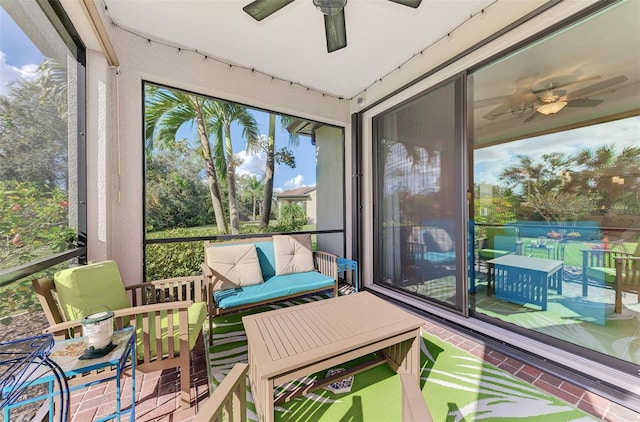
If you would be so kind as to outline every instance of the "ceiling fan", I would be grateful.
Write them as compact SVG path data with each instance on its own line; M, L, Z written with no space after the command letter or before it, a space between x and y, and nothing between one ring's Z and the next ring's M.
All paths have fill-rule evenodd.
M511 114L519 117L526 113L532 112L523 122L531 121L540 115L552 115L567 107L594 107L605 101L600 99L584 98L592 94L596 94L628 79L625 75L621 75L592 84L574 91L568 92L566 88L575 84L601 78L600 76L580 77L573 75L563 75L549 78L534 84L533 82L538 75L522 78L515 82L517 87L514 93L508 96L496 97L478 101L475 107L482 107L500 102L501 104L482 117L491 121L504 114Z
M329 53L343 48L347 46L344 8L348 0L312 0L315 7L321 11L324 15L324 20L327 49ZM256 0L242 8L243 10L255 19L259 21L281 9L295 0ZM389 1L413 8L417 8L420 4L422 0L389 0Z

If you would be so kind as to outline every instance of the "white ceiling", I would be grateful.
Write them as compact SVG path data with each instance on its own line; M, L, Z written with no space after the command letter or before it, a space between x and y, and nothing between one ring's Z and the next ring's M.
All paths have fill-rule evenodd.
M454 29L459 25L491 4L494 0L423 0L419 8L415 9L385 0L349 0L345 8L348 47L327 54L322 13L314 7L312 0L297 0L258 23L241 9L252 0L103 0L114 23L139 35L175 46L198 51L211 57L257 70L284 80L298 83L335 96L351 98Z

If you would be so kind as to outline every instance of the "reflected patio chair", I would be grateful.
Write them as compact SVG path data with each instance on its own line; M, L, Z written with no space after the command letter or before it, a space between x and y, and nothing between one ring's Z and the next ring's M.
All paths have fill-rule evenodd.
M487 275L487 294L490 295L492 290L491 286L493 279L493 266L486 263L486 261L503 256L511 254L522 254L522 246L519 237L519 231L518 227L510 226L490 226L486 228L485 237L478 239L478 270L480 270L481 265L485 264ZM471 291L475 293L475 282L473 282Z
M456 256L455 241L448 231L443 228L431 226L417 226L413 227L408 239L405 243L403 251L403 259L406 266L415 269L415 275L423 279L426 277L437 277L450 271L455 266Z
M478 251L479 260L482 262L510 254L521 253L521 242L519 239L519 228L512 226L492 226L486 228L486 236L480 239L479 238Z
M590 249L581 251L583 256L582 271L582 296L587 296L589 279L598 281L615 290L615 313L622 313L622 292L635 292L638 296L638 301L640 304L640 238L634 252L632 253L620 250L604 249Z

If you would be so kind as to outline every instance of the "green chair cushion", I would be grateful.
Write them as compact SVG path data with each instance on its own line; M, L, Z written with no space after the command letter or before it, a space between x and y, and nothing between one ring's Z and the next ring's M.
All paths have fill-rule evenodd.
M616 269L607 267L591 267L587 269L587 275L591 278L614 284L616 283Z
M491 259L507 255L513 252L508 250L490 249L481 249L479 252L479 256L483 258L490 259Z
M65 317L68 321L79 319L96 312L103 311L105 306L111 310L125 309L131 306L118 269L115 261L106 261L99 263L75 267L59 271L54 274L54 282L59 301Z
M194 302L188 309L188 330L189 350L193 349L204 322L207 316L207 307L205 302ZM141 320L142 316L138 314L136 328L136 339L137 355L139 360L144 359L143 338L143 329ZM168 348L168 317L165 312L161 317L162 337L162 344L163 352L167 354ZM156 356L156 341L151 341L149 349L151 358ZM149 318L149 332L155 333L155 318ZM174 339L174 352L179 353L179 337L177 334ZM179 315L177 312L173 314L174 327L178 328L179 322Z

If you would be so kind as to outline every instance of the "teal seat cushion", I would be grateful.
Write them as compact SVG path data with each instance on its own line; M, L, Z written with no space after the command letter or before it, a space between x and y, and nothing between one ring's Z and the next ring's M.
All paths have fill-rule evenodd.
M607 283L616 284L616 268L600 267L589 267L586 272L587 276L594 279L603 281Z
M479 252L479 256L487 259L491 259L503 256L511 253L513 252L508 250L492 249L481 249Z
M455 261L456 256L455 252L425 252L424 255L424 260L434 264L438 264L447 263Z
M54 276L54 282L59 302L67 321L79 319L96 312L103 311L105 306L111 310L130 308L130 303L115 261L105 261L98 263L74 267L56 272Z
M294 295L311 290L316 290L324 288L331 289L335 284L335 279L315 271L298 273L274 276L266 280L261 284L226 290L214 293L214 298L219 308L224 309L236 307L279 298L290 295Z
M188 330L189 350L192 350L201 331L204 322L207 316L207 306L205 302L194 302L188 309ZM138 314L136 325L136 348L138 359L142 360L144 357L143 341L144 337L142 320L142 316ZM163 354L168 353L168 317L165 312L161 317L162 342ZM156 357L156 342L151 340L149 349L151 358ZM149 318L149 333L155 333L155 318ZM179 346L179 337L177 334L174 339L174 350L177 354L180 351ZM178 328L179 322L179 313L175 312L173 315L174 327Z

